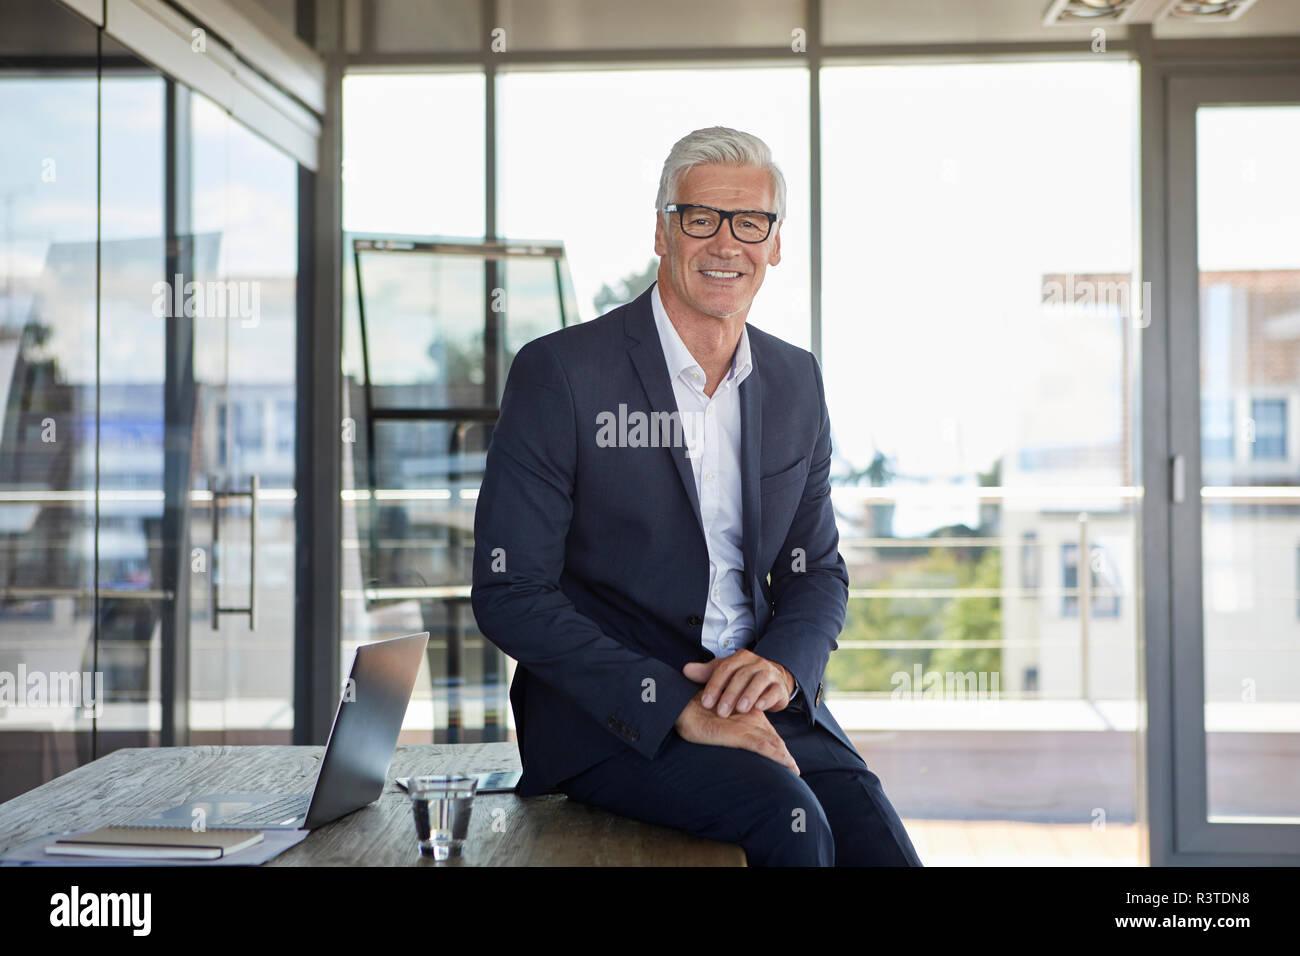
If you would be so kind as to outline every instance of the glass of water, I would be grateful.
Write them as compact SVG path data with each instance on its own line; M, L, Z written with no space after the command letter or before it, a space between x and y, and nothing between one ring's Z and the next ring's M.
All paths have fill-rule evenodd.
M477 786L477 777L462 774L414 776L408 781L408 790L411 797L419 847L422 854L440 861L461 855L469 826L473 799Z

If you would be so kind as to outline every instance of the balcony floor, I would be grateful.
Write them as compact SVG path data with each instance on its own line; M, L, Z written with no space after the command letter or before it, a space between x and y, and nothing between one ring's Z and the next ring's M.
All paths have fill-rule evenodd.
M903 822L923 863L932 866L1142 866L1139 856L1140 833L1136 823L1109 824L1103 829L1095 829L1089 824L1034 823L1013 821L915 819L903 817Z

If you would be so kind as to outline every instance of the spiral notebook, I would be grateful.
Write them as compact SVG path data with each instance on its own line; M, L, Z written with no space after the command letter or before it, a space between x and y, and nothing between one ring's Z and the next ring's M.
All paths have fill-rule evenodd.
M160 827L124 826L109 826L86 832L64 836L45 846L45 853L59 855L145 859L219 859L261 842L265 838L260 831L229 829L213 829L197 831Z

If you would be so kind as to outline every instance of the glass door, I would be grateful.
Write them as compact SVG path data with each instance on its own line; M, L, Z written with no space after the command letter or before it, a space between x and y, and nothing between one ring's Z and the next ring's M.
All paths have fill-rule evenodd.
M293 726L293 656L295 621L295 429L296 397L297 165L209 100L194 94L181 97L177 110L190 154L178 157L192 188L183 247L189 249L195 296L193 326L189 502L189 728L191 743L290 743Z
M1172 541L1175 853L1239 854L1242 863L1300 861L1300 179L1300 75L1217 78L1172 78L1169 87L1170 377L1172 477Z
M290 742L293 722L294 552L298 164L53 0L16 0L0 8L0 403L0 801L119 748L175 744Z

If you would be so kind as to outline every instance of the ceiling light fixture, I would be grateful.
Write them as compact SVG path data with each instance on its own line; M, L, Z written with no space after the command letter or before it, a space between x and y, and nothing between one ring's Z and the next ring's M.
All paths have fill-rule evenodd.
M1257 1L1255 0L1172 0L1162 12L1162 16L1178 19L1209 21L1228 21L1237 19Z
M1043 26L1061 26L1078 25L1086 23L1123 23L1128 21L1142 4L1141 0L1052 0L1044 15Z

